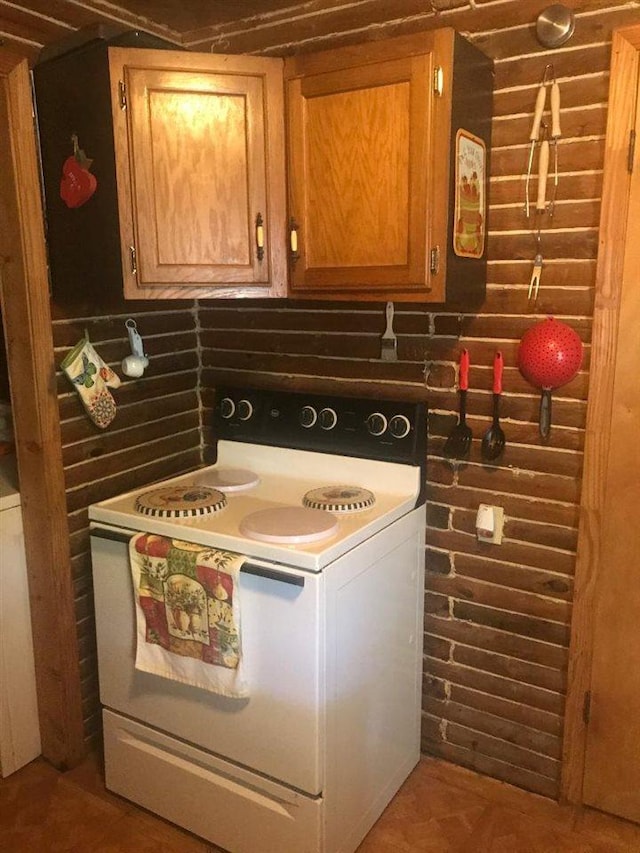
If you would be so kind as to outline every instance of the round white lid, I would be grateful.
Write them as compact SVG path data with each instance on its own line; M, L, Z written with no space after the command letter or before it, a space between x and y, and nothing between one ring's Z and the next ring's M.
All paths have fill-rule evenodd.
M259 483L260 479L258 475L251 471L246 469L232 468L218 468L206 472L196 477L196 482L205 486L213 488L224 493L244 491L254 487Z
M260 510L245 516L240 525L241 534L255 540L285 544L304 544L323 540L334 535L338 527L338 521L332 514L325 511L297 506L282 506Z

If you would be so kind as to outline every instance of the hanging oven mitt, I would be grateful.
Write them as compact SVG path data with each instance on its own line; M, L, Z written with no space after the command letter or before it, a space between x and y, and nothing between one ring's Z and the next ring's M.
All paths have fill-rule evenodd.
M87 338L83 338L63 360L61 367L78 392L82 402L91 420L100 428L106 428L116 416L116 407L115 402L107 387L116 388L120 385L120 379L108 365L99 356Z

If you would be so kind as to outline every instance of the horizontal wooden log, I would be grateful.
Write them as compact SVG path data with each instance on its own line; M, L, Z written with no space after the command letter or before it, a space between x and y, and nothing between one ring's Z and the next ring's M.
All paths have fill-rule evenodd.
M562 732L562 717L500 697L493 696L481 691L454 683L450 683L446 719L471 727L526 749L539 753L557 760L559 756L559 743ZM425 702L425 711L433 711L437 697L432 695L430 703Z
M39 45L50 43L69 35L73 31L71 27L53 19L50 15L42 16L31 13L29 9L21 8L16 5L3 2L0 5L0 31L10 33L14 36L34 42Z
M154 355L153 351L155 348L152 343L148 350L144 349L149 356L149 364L145 369L143 379L131 379L124 374L120 366L122 358L131 353L131 348L124 349L121 345L116 349L120 350L113 360L112 355L112 347L106 345L100 349L99 355L120 377L122 382L118 389L111 389L115 398L119 398L127 386L139 387L141 383L154 378L186 371L191 372L195 386L196 373L199 362L195 342L190 334L189 339L183 342L184 346L189 348L183 351L178 350L178 340L169 341L165 339L162 343L162 348L167 350L164 354ZM60 372L57 376L57 384L58 394L63 394L74 387L66 373Z
M478 488L489 492L493 491L511 493L529 497L540 498L574 504L578 504L580 495L580 484L574 479L560 476L524 471L517 469L494 468L478 465L468 465L458 469L458 483L463 486Z
M571 78L558 84L561 100L560 123L563 137L566 138L571 135L563 120L567 110L601 104L607 100L609 83L608 67L601 68L599 73L588 65L583 65L581 69L575 69L574 74ZM493 118L505 118L527 114L530 130L541 76L538 72L538 79L532 80L526 88L519 86L515 88L516 84L511 81L508 89L494 92L493 107ZM543 118L548 120L550 116L550 101L548 90ZM539 69L538 59L527 63L533 68L534 64ZM561 75L553 62L556 79ZM493 145L500 144L492 137ZM526 60L520 60L520 64L526 64Z
M570 141L582 138L605 136L606 128L606 107L592 102L586 105L569 109L563 108L561 112L561 124L562 136L558 143L558 152L559 168L564 149ZM520 145L523 140L528 140L535 106L535 92L532 92L534 98L528 106L530 110L527 115L495 118L492 123L492 146L493 150L507 146ZM534 173L537 172L538 157L534 157ZM551 164L553 165L553 150ZM561 168L566 171L566 165Z
M427 657L424 665L425 671L443 681L455 685L457 689L469 688L485 697L487 702L495 698L501 699L505 703L501 713L517 722L557 735L561 735L564 706L564 695L463 665L451 660ZM473 705L470 697L464 704ZM478 696L475 702L482 702ZM489 710L486 705L483 710Z
M200 440L199 429L191 427L184 432L167 434L167 430L163 428L161 437L154 440L150 439L141 444L84 462L65 469L65 483L68 495L68 504L70 509L76 509L83 504L75 503L78 487L104 480L120 472L127 471L136 466L177 454L187 452L198 453ZM73 496L69 493L74 490Z
M59 318L53 325L54 348L72 347L87 333L94 346L99 346L104 342L121 339L128 342L128 335L125 324L127 319L132 319L136 322L139 332L146 342L148 337L156 335L167 335L175 333L195 332L195 319L194 312L185 308L174 310L160 311L160 309L135 312L131 310L120 316L98 316L90 318L77 318L73 316L65 319Z
M594 170L585 172L581 170L574 173L568 173L563 167L561 177L558 182L557 198L559 202L568 203L583 200L600 199L602 190L602 171ZM499 211L499 205L518 205L522 211L524 206L526 178L524 173L504 178L496 176L490 179L488 189L488 201L489 207L488 216L490 226L495 230L500 230L499 224L494 224L494 212ZM531 190L535 193L535 181Z
M448 721L447 730L447 741L455 742L452 732L453 725L459 725L472 730L476 736L477 748L521 766L544 775L553 776L556 770L560 751L560 739L556 736L543 732L539 732L511 721L498 718L474 708L470 708L453 701L442 701L426 698L423 705L425 711L436 716L441 716Z
M453 604L453 616L458 619L471 621L475 624L486 625L492 628L534 639L547 643L568 648L570 635L569 626L550 621L513 613L495 608L455 600Z
M465 578L474 578L514 590L522 590L541 596L546 596L568 602L572 601L573 580L570 576L544 569L526 567L522 565L502 561L496 558L457 553L454 558L456 575Z
M557 503L549 500L526 497L515 494L498 494L493 493L492 497L504 508L507 525L512 524L518 525L522 519L544 524L558 525L570 529L577 527L579 508L575 505ZM472 488L466 488L459 485L446 486L429 482L427 490L427 499L446 504L450 507L477 511L478 504L488 502L486 492Z
M614 28L637 23L637 8L607 8L612 4L604 2L597 6L577 0L576 7L576 26L570 42L566 49L574 49L583 46L600 44L611 40L611 35ZM510 27L497 31L485 33L474 37L474 43L495 59L505 58L524 54L543 53L545 49L540 44L537 39L534 26L528 26L513 28L513 14L517 14L515 9L509 8L509 21ZM593 8L603 9L599 13L589 14ZM538 12L528 20L534 21ZM543 58L548 61L548 54Z
M133 403L141 404L173 394L179 394L188 390L195 390L195 383L196 377L192 371L167 376L149 377L134 381L124 383L117 390L117 405L123 406ZM61 421L80 416L85 411L76 393L70 393L59 399L59 408Z
M456 618L445 618L428 614L425 618L425 632L471 646L544 666L552 669L561 670L566 667L567 655L566 649L559 645L534 639L491 626L478 621L466 621Z
M119 431L142 425L153 421L198 411L199 404L196 389L164 396L154 400L151 406L142 402L134 401L124 405L119 400L116 419L107 431L96 432L96 426L86 417L62 422L62 439L65 464L74 464L89 455L94 447L110 446L113 435L113 446L118 447L121 440L117 435ZM123 443L128 440L124 435ZM85 445L89 448L87 455Z
M597 229L585 229L577 231L554 231L545 230L541 239L541 250L543 258L592 259L597 258L598 240ZM492 260L533 260L536 250L535 236L531 233L491 234L487 244L488 257ZM545 279L541 277L541 285Z
M566 686L566 673L559 668L546 666L521 660L495 651L474 647L469 644L455 643L451 652L453 661L478 670L481 674L486 673L511 679L549 692L563 697Z
M559 142L559 156L560 176L558 180L562 181L565 172L602 170L604 159L604 139L579 139ZM491 173L493 178L525 175L528 161L528 147L524 142L528 137L528 133L519 146L494 149L491 155Z
M428 594L434 594L460 601L465 601L545 620L554 621L565 625L569 623L571 607L568 602L528 592L465 577L459 575L447 576L427 572L425 583ZM444 612L449 613L448 605Z
M117 433L105 433L90 440L65 448L63 456L64 465L70 470L67 476L67 487L72 487L74 480L76 484L100 477L110 464L107 460L117 460L123 452L138 452L146 445L159 439L169 439L190 434L193 438L194 447L198 442L200 419L198 410L175 415L170 418L145 422L130 430L121 430Z
M600 199L576 200L566 197L566 187L561 187L559 182L552 215L547 211L542 224L545 234L554 229L597 228L599 224L600 214ZM519 198L514 206L490 209L488 216L488 227L491 232L520 230L536 227L535 213L531 212L531 216L527 219L521 202ZM549 188L547 196L548 203L553 197L553 189ZM534 179L531 185L530 192L535 193L536 183ZM551 179L550 188L554 180Z
M187 448L171 456L154 460L122 472L116 472L107 479L87 485L68 493L67 498L68 511L72 512L79 508L88 506L93 503L113 497L130 490L162 481L171 477L194 470L200 466L200 448Z
M607 42L576 48L571 44L565 49L555 50L552 57L555 74L561 85L561 100L566 87L564 78L581 77L586 74L608 73L610 66L610 46ZM502 90L530 86L539 86L542 77L540 59L537 55L525 57L515 54L497 61L494 66L495 102L497 104Z
M575 553L577 542L577 532L575 528L540 522L536 523L507 517L505 520L503 533L505 538L535 544L540 544L551 548L560 549L570 553ZM475 534L476 514L473 510L457 509L451 515L451 528L467 533Z
M561 259L547 258L544 264L544 281L540 291L543 297L546 287L580 287L595 288L595 259ZM532 258L511 259L489 262L488 267L488 285L503 285L526 284L528 288L531 272Z
M300 386L306 385L311 391L310 384L313 379L368 381L381 384L385 382L408 385L423 386L424 362L417 363L411 359L403 361L403 353L399 353L397 362L384 362L379 359L379 353L371 358L348 361L330 357L319 357L303 354L280 353L276 354L222 350L209 350L202 353L204 368L202 381L213 382L215 376L232 371L238 381L253 385L264 374L279 374L294 380L298 377ZM423 387L422 400L427 395Z

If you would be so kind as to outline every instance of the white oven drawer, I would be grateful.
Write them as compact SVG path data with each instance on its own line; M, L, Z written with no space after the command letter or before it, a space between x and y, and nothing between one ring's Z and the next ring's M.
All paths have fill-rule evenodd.
M241 625L245 675L251 692L247 699L227 698L135 669L135 611L127 542L101 538L99 529L92 532L91 539L101 704L234 762L243 765L315 796L323 789L322 739L324 729L321 716L323 702L321 672L324 642L320 603L323 575L275 570L275 577L240 573ZM296 579L304 584L285 582Z
M104 727L106 783L109 789L204 838L235 853L317 853L321 848L323 799L309 797L262 778L158 732L106 710L103 714Z

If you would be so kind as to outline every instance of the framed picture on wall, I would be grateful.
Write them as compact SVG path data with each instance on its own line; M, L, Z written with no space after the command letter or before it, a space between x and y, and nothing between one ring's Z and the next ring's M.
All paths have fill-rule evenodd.
M455 254L462 257L481 258L484 252L486 227L486 150L484 141L464 129L458 129L456 136L455 161L455 214L453 238L453 246Z

